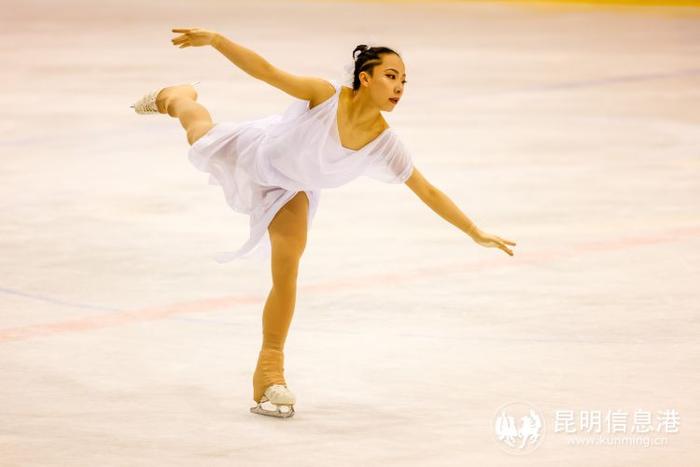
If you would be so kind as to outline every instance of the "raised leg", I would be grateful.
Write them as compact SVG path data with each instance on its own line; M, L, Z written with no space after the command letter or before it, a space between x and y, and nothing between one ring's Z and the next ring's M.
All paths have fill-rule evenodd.
M263 331L263 342L253 380L254 400L259 403L266 388L272 384L286 385L284 374L284 346L295 308L296 290L299 262L305 248L307 236L307 221L309 201L306 192L300 191L280 209L271 222L268 228L271 244L272 287L265 304L262 317Z
M214 124L208 111L205 107L196 101L197 97L197 92L190 84L167 87L161 90L156 98L156 105L160 113L166 113L179 119L182 126L186 131L187 135L187 139L190 145L194 144L198 139L209 131Z

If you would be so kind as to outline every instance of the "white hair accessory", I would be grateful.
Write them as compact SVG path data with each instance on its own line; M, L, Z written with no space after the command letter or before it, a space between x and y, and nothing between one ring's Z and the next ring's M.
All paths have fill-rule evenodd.
M354 79L355 60L345 65L344 68L343 83L351 87L352 87Z

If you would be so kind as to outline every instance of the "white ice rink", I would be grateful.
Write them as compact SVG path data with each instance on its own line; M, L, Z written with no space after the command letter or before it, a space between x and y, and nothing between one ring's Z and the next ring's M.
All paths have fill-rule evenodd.
M0 461L1 467L322 466L538 466L700 466L700 183L700 8L481 3L410 3L174 1L47 1L2 1L0 141ZM187 161L187 141L178 121L165 115L138 116L128 106L153 88L200 79L199 99L217 121L244 121L282 111L293 98L243 72L212 48L176 48L170 44L173 26L215 29L292 73L340 79L356 44L387 45L403 54L408 80L403 100L384 116L413 153L415 165L485 231L516 241L515 256L480 246L429 209L404 185L389 185L365 178L323 193L300 268L297 304L285 350L285 375L297 398L295 417L283 420L251 414L253 373L261 341L261 312L271 281L269 264L248 260L220 265L211 258L216 252L235 249L247 239L248 219L227 207L221 191ZM522 450L517 433L530 405L545 424ZM498 436L496 426L515 428L513 448ZM584 422L601 414L600 431Z

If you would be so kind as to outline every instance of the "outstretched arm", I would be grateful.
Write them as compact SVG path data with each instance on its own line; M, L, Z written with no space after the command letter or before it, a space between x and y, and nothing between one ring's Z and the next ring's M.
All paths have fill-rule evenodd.
M466 233L477 243L483 246L490 247L496 247L501 249L513 257L513 252L507 245L515 246L516 243L482 231L456 206L448 196L427 181L418 170L414 167L410 176L405 183L421 200L440 216Z
M173 28L172 32L181 34L170 41L180 48L205 46L210 45L221 53L233 63L247 73L256 78L261 79L266 73L271 66L263 57L251 50L228 39L222 35L216 32L199 28Z
M255 52L235 42L216 32L197 28L176 28L171 31L181 35L172 39L173 44L182 48L193 46L201 46L210 45L238 67L256 79L262 80L294 97L305 100L323 100L334 92L333 85L324 79L311 76L301 76L288 73L274 66L263 57Z

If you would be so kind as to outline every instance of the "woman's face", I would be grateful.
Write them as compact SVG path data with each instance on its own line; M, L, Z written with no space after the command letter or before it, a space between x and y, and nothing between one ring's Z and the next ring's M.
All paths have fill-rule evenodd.
M367 88L374 102L376 102L381 111L392 111L403 95L406 77L404 64L400 57L394 54L381 54L382 63L375 66L373 70L373 77L366 73ZM363 76L361 76L361 85L364 86Z

